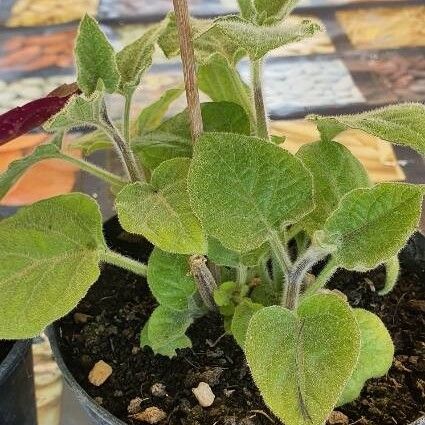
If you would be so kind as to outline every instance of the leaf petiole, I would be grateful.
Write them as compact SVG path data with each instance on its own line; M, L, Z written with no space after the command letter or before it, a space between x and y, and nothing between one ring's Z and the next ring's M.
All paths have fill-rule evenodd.
M100 251L100 261L106 263L119 267L132 272L139 275L146 277L147 273L147 267L145 264L120 254L107 248L104 250Z

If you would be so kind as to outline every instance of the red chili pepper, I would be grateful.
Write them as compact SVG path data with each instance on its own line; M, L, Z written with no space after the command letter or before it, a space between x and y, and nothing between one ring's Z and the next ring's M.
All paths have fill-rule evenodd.
M20 107L17 107L1 115L0 116L0 146L20 136L41 125L54 115L60 111L71 97L80 92L76 83L71 84L65 84L52 91L46 97L32 101Z

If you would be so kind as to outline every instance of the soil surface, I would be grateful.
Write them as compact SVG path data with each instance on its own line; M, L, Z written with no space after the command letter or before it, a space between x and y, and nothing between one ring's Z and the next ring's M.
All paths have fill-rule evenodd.
M172 359L154 355L151 350L138 348L140 331L155 306L144 279L106 265L99 280L75 310L58 324L62 335L61 347L68 367L82 387L105 408L128 424L142 424L129 416L128 409L129 401L139 398L136 404L143 410L150 407L160 408L167 416L159 425L252 425L281 424L265 406L252 380L242 352L230 336L225 336L221 319L213 315L200 319L188 330L194 348L182 350L176 358ZM338 409L349 417L349 424L378 425L406 425L424 414L425 397L425 261L414 267L404 264L400 282L393 292L384 298L375 293L383 284L384 274L381 268L367 274L340 272L334 277L331 287L339 289L347 295L352 306L365 308L378 314L386 324L395 342L396 352L394 363L387 376L368 381L359 400ZM113 369L112 375L102 386L96 387L88 382L88 373L99 359L107 362ZM217 398L210 408L201 408L191 390L202 381L208 383ZM126 254L134 253L134 241L126 237L113 244ZM144 260L145 254L139 249L137 257ZM75 315L75 311L87 316ZM348 424L344 421L333 424Z
M13 346L13 342L5 341L1 341L0 344L0 363L4 360L10 351Z

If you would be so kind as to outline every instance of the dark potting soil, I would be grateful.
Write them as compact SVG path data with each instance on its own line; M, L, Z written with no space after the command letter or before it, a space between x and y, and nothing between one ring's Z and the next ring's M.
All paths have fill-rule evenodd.
M168 416L159 425L252 425L281 424L265 406L252 380L242 352L230 336L225 336L221 319L213 315L200 319L188 330L194 348L181 350L176 358L172 359L154 355L151 350L138 348L140 331L155 306L144 279L106 265L100 278L74 312L60 321L61 347L67 365L78 382L97 402L126 423L141 424L128 416L127 406L132 399L140 398L142 410L154 406L164 411ZM367 274L340 272L334 277L331 287L345 292L352 306L365 308L378 314L386 324L395 342L396 352L394 363L387 376L368 381L359 400L338 409L349 417L349 424L378 425L407 425L425 413L425 261L413 268L403 267L400 281L394 291L385 297L380 297L376 292L383 284L384 274L381 268ZM102 359L113 367L113 374L101 387L95 387L88 382L88 374L95 363ZM206 409L200 407L191 390L201 381L208 382L216 396L213 406ZM151 389L154 384L165 385L165 392L153 395ZM118 247L129 255L132 244L130 239ZM90 316L84 316L74 317L75 312Z
M12 348L13 346L13 342L7 341L0 341L0 364L6 357Z

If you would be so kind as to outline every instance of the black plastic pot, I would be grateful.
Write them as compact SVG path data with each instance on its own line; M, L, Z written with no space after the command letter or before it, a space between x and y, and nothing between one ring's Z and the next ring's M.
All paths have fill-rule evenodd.
M0 342L0 345L6 347L11 346L9 352L0 364L0 425L37 425L35 402L35 394L33 374L33 364L31 348L31 341L19 341L14 343Z
M63 374L65 381L69 386L82 408L87 414L90 419L90 425L126 425L124 422L118 419L97 403L91 398L75 379L66 365L61 352L59 344L59 326L53 325L48 329L48 335L55 358ZM401 255L402 262L409 267L415 267L415 264L422 263L422 268L425 261L425 237L418 232L409 242L408 246L404 250ZM134 242L128 241L116 244L116 238L120 231L117 220L113 218L106 223L104 227L106 239L110 241L115 240L114 247L125 252L127 246L132 245L134 246ZM146 256L151 250L151 246L145 242L140 250L140 260L146 261ZM421 418L416 422L410 425L425 425L425 419Z

